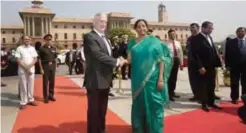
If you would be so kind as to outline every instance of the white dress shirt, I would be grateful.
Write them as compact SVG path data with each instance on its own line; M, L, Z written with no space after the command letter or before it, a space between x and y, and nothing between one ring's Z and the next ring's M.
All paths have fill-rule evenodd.
M36 57L37 59L37 55L38 56L36 51L34 47L29 45L28 46L22 45L20 45L17 49L15 55L15 57L21 60L24 64L29 65L35 60ZM20 74L24 74L25 72L21 66L19 66L18 69L18 73ZM30 69L31 74L32 73L35 73L35 66L32 66Z
M112 55L111 46L110 48L109 41L108 43L106 36L105 38L105 34L101 33L95 29L93 29L102 39L104 42L107 48L109 55L110 56ZM118 58L117 61L116 66L119 66L120 61Z
M85 61L84 50L84 48L82 46L80 51L81 53L81 57L83 61Z
M105 35L99 32L95 29L93 30L101 37L105 44L107 48L109 54L111 57L111 52L112 54L111 49L111 48L109 44Z
M180 42L175 40L174 41L170 40L170 41L167 42L168 48L170 49L170 53L171 52L173 57L174 57L174 53L173 42L175 43L174 44L176 48L177 53L177 57L178 57L180 61L180 65L183 65L183 52Z
M213 46L212 40L211 40L210 36L205 34L201 32L201 33L208 41L211 46Z

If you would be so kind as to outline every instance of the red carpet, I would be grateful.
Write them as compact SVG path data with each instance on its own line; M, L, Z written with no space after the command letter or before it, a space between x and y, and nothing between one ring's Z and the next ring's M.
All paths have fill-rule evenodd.
M84 91L77 86L74 82L64 77L56 77L56 95L57 102L51 102L48 104L44 104L42 101L42 81L40 77L35 80L35 94L37 97L38 102L39 106L35 107L28 106L26 109L19 111L12 133L17 133L86 133L86 120L87 104L87 100ZM130 127L114 113L109 110L107 113L107 128L110 133L125 133L130 132Z
M41 79L37 78L35 82L35 95L39 105L37 107L33 107L29 106L24 110L19 111L12 133L86 133L86 122L87 100L84 91L78 86L70 80L64 77L57 77L56 80L56 89L55 87L57 101L46 104L42 103L42 88ZM236 106L229 104L223 104L222 106L224 107L223 111L218 112L212 111L210 113L206 113L200 110L197 110L185 113L179 115L171 116L165 118L165 133L246 133L246 125L243 125L236 114L236 110L238 106ZM107 117L107 127L108 133L131 133L130 125L128 125L114 113L108 110Z
M170 116L165 118L165 133L246 133L246 125L242 124L238 116L237 115L237 108L241 105L223 104L222 103L223 110L219 111L212 110L208 113L205 112L199 109L194 111L188 112L182 114Z

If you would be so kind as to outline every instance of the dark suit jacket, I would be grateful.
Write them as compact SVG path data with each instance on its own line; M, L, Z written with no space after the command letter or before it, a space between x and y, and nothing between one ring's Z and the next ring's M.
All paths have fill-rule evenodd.
M119 46L119 56L121 56L125 58L126 60L127 56L128 53L127 52L128 45L123 42L123 44L122 42Z
M240 66L241 62L241 54L239 46L239 42L237 38L230 40L226 42L225 58L225 63L226 67L238 67L239 64Z
M86 60L86 64L85 79L85 85L86 89L90 90L93 89L109 89L112 81L113 68L116 67L117 59L114 58L110 56L108 52L107 47L103 40L95 31L91 31L91 32L85 35L83 41L84 39L84 52Z
M192 38L190 46L191 46L192 57L194 64L195 65L197 69L199 69L203 67L206 69L212 69L216 67L220 67L221 65L221 61L212 39L210 36L210 38L212 42L212 47L210 44L208 40L200 33L198 35Z

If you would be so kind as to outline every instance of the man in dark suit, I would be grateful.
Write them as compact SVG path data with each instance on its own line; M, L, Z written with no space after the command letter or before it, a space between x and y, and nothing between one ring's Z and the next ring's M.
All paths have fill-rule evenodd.
M119 44L119 56L121 56L125 59L127 59L127 55L128 55L127 51L128 43L128 37L129 36L126 35L122 36L122 43ZM124 80L128 79L126 77L127 64L123 65L125 66L122 66L121 72L122 76L123 81Z
M205 21L202 25L202 31L196 36L192 38L191 43L191 49L194 65L198 73L197 80L200 87L198 91L199 99L200 100L202 105L202 109L207 112L209 112L209 110L208 106L209 106L216 109L223 109L214 103L215 99L215 95L216 73L216 67L220 67L221 65L221 61L212 39L213 38L209 35L212 33L213 29L213 23L208 21Z
M95 15L93 23L93 30L84 36L84 52L86 60L86 65L85 86L87 90L88 105L87 116L87 133L105 133L105 118L107 109L109 89L112 81L113 68L118 67L116 66L121 66L128 62L122 58L115 59L111 56L112 52L108 40L105 36L104 32L106 28L107 22L107 14L99 13Z
M231 97L233 105L238 103L239 95L239 81L241 80L242 91L242 95L245 94L246 94L246 42L245 31L246 29L242 27L239 27L236 31L237 36L235 39L229 40L226 44L225 57L225 61L226 67L230 70L231 86Z
M76 62L77 54L77 44L75 43L73 43L73 46L71 47L73 47L70 51L66 53L65 61L69 68L69 74L72 75L73 69Z
M197 72L196 68L195 63L193 63L192 53L191 50L191 46L190 46L192 38L199 34L199 30L200 28L199 24L195 23L192 23L190 26L191 35L187 40L186 46L188 51L188 70L189 80L192 92L194 96L191 99L190 97L190 101L197 101L198 99L197 93L196 93L199 87L197 84L197 80L196 82L197 77L195 76L197 76Z

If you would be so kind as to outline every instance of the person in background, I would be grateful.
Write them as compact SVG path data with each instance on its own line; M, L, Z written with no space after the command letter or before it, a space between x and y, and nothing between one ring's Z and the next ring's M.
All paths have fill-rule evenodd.
M38 56L37 61L35 65L35 74L40 74L40 69L39 58ZM41 42L36 42L35 47L36 50L39 56L39 51L42 45Z
M181 69L179 70L183 70L183 51L180 42L176 40L176 34L175 30L171 29L168 32L169 42L168 40L167 45L170 50L172 54L173 59L173 63L172 70L170 76L168 80L168 84L169 98L171 101L175 101L174 97L175 98L179 98L180 96L175 93L177 79L179 68Z
M237 37L231 40L226 43L225 57L225 61L226 67L230 72L231 86L231 94L230 94L232 101L230 101L234 104L238 104L239 94L239 83L241 80L242 94L242 95L246 94L246 34L245 30L246 30L244 27L238 27L236 31Z
M193 97L188 100L192 101L196 101L198 100L198 96L196 92L199 91L199 86L197 84L197 75L198 77L197 73L196 66L194 62L194 59L192 58L191 45L190 47L192 38L199 34L200 30L199 32L200 27L199 24L195 23L194 23L190 24L190 26L191 35L187 40L186 47L188 51L188 73L190 85L193 95ZM194 45L196 45L195 43Z
M40 59L39 61L41 65L40 71L43 76L43 93L44 103L48 103L50 101L56 101L55 97L54 96L55 78L56 68L56 61L58 50L57 52L56 46L55 48L53 44L52 46L52 35L50 34L46 34L43 38L45 42L45 44L40 48L39 55Z
M19 66L18 71L18 72L20 79L20 102L20 109L24 109L25 108L27 104L34 106L38 105L35 103L33 95L34 91L35 66L34 66L37 60L37 57L38 55L34 47L30 45L31 41L30 37L28 36L23 36L23 45L20 45L17 49L15 56L17 58L17 62Z
M122 43L119 44L119 56L124 57L122 58L127 59L127 53L128 39L128 35L123 35L122 38ZM122 66L121 71L122 79L125 80L128 78L126 77L128 64L124 64L126 65Z
M201 32L196 36L192 38L190 46L191 46L192 58L197 71L199 72L197 78L197 84L198 84L200 88L197 92L199 96L199 102L200 100L202 106L201 107L203 111L207 112L211 111L209 109L209 107L211 107L215 109L221 110L222 108L215 104L215 96L216 76L216 68L222 66L220 57L219 56L216 48L212 38L210 35L212 33L213 29L213 23L208 21L204 21L206 22L203 22L201 28L202 26Z
M66 53L65 61L68 66L69 70L69 75L72 75L73 69L76 62L77 45L78 44L74 43L73 42L72 49L70 49L70 51Z

